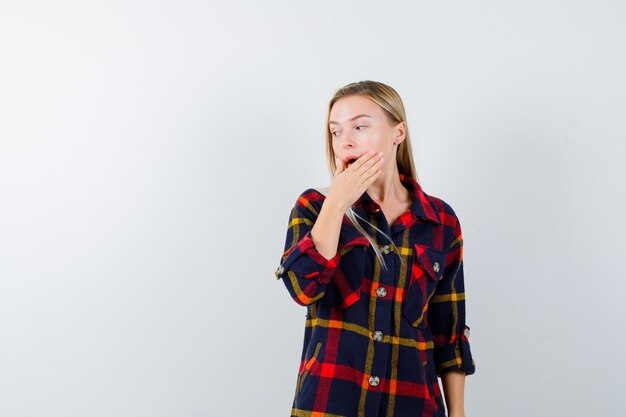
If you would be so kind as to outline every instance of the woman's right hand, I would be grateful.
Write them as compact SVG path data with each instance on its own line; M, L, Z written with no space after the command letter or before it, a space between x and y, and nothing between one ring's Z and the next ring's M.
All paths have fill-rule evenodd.
M384 159L381 152L371 151L360 157L347 168L345 164L341 159L336 158L337 167L326 200L332 201L340 206L344 211L352 205L380 175Z

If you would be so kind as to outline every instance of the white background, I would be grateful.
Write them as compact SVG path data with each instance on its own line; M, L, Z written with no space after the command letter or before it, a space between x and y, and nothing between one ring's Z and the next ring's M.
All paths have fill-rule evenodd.
M300 191L330 184L324 156L325 108L335 89L354 81L373 79L393 86L405 101L419 180L427 193L445 199L455 210L463 225L467 308L476 373L466 378L466 416L493 417L621 415L623 390L625 331L624 158L626 154L626 5L620 1L322 1L318 2L272 1L0 1L0 417L287 416L294 393L305 320L305 308L296 304L274 275L283 249L289 213Z

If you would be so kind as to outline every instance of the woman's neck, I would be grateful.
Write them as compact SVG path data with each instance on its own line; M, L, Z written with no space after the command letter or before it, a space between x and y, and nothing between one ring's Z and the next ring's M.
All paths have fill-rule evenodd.
M372 184L368 187L367 191L368 195L380 205L396 202L405 202L410 199L409 192L403 185L400 179L397 167L393 167L394 168L387 176L382 175Z

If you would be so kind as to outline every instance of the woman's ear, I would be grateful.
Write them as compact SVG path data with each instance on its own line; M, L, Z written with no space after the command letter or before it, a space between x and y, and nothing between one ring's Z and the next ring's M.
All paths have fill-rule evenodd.
M401 143L405 140L406 136L406 124L403 120L395 126L394 131L394 145L397 145Z

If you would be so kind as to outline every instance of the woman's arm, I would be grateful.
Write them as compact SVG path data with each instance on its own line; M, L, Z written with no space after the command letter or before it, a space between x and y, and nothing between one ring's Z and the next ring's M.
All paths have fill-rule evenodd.
M292 298L299 304L305 306L312 304L324 296L326 287L338 265L340 255L337 251L339 231L343 214L339 212L340 208L336 207L331 204L321 204L325 197L315 189L307 189L298 198L290 214L284 249L280 264L276 271L276 279L282 279ZM322 232L323 239L318 239L318 231ZM318 245L323 250L323 254L317 250ZM315 242L313 236L313 228L315 228Z
M341 228L342 221L346 208L339 203L333 200L326 198L322 205L319 215L314 225L311 230L311 237L318 252L327 259L331 259L337 254L339 237Z
M464 406L464 394L465 372L461 371L448 371L441 375L442 382L447 410L448 410L448 417L465 417Z
M469 341L470 330L466 323L465 308L465 295L463 257L463 238L460 224L453 210L446 204L445 209L448 218L455 219L449 222L453 230L454 238L449 246L443 276L440 280L434 294L429 302L428 319L432 332L434 345L433 354L437 375L442 379L446 404L450 417L464 417L464 386L466 376L475 373L475 364L472 357Z

